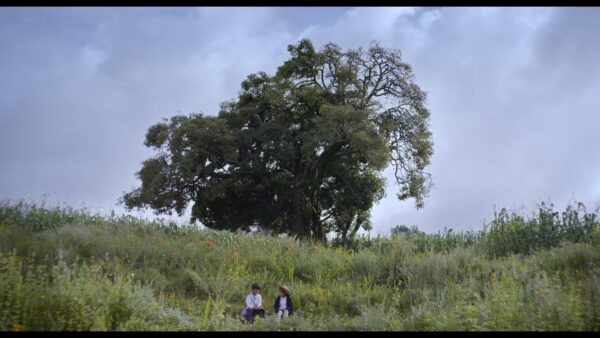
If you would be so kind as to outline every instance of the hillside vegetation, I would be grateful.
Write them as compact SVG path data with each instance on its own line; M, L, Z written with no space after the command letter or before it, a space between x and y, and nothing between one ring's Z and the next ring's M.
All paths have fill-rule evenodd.
M486 228L478 232L455 232L448 230L435 234L398 235L390 238L361 237L350 247L329 247L288 237L277 237L186 227L159 221L150 222L129 216L103 216L66 207L48 207L25 203L3 202L0 207L0 330L408 330L600 330L600 226L596 213L587 213L581 204L571 205L562 213L542 204L536 216L529 218L502 209ZM239 315L252 282L260 283L267 317L251 325L241 323ZM272 309L278 287L282 282L290 287L295 307L294 316L279 322Z

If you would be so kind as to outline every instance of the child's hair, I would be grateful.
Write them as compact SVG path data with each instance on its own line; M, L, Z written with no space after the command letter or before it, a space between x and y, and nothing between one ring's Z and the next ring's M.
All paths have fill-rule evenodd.
M281 285L279 288L279 290L285 294L287 296L289 296L289 290L285 285Z

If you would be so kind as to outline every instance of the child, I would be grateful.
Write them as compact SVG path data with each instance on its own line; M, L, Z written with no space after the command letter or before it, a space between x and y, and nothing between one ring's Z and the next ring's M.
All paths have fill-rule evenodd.
M283 317L287 317L292 314L293 310L293 305L289 289L286 285L282 285L279 289L279 296L276 298L274 306L276 312L279 320Z
M247 321L252 322L255 315L256 314L262 317L266 316L265 315L264 309L262 306L262 297L259 293L260 288L258 284L254 283L251 287L252 291L246 298L246 307L245 311L242 311L242 314Z

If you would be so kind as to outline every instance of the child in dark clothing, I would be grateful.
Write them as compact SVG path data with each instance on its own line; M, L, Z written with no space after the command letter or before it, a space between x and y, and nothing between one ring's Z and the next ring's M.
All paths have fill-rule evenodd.
M279 320L283 317L287 317L292 314L293 310L293 305L289 289L286 285L282 285L279 289L279 295L275 301L274 308Z

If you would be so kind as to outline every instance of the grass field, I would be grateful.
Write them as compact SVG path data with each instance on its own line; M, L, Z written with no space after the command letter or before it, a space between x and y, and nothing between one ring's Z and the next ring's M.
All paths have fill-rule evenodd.
M34 204L3 202L0 206L0 331L64 330L285 330L587 330L598 331L600 327L600 227L596 212L587 213L582 204L573 204L560 213L542 204L537 215L528 218L505 210L500 211L486 228L476 232L455 232L448 230L435 234L399 235L389 238L361 237L348 247L331 247L283 236L277 237L203 229L193 226L181 227L161 221L149 222L129 216L101 216L66 207L47 207ZM259 282L267 317L252 325L242 324L238 317L252 282ZM294 316L279 322L272 310L278 287L282 282L290 287L295 308Z

